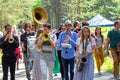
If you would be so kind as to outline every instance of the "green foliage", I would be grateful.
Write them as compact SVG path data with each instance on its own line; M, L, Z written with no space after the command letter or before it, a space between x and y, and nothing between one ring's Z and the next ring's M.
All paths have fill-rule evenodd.
M13 24L17 24L22 21L22 22L26 22L26 21L28 22L32 22L32 6L35 5L35 1L37 0L0 0L1 5L0 6L0 12L1 16L0 21L4 22L2 23L4 24L8 23Z
M1 24L9 23L13 24L17 24L21 22L33 22L32 15L32 11L35 7L40 6L45 7L47 10L49 17L48 23L49 21L52 25L53 26L58 26L59 23L63 22L67 19L69 19L73 22L77 20L81 21L85 20L87 21L91 19L94 16L98 14L99 14L106 18L110 20L119 20L120 18L120 4L119 6L120 2L119 0L0 0L0 16L0 21L4 22Z
M34 8L39 6L43 6L44 2L44 0L37 0L35 6L34 4L32 8L34 9Z

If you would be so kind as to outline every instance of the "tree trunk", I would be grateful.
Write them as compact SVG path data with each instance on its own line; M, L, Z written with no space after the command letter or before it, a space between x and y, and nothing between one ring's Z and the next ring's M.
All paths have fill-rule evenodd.
M55 12L55 16L56 24L56 28L58 28L61 21L60 18L61 20L61 11L62 13L61 9L61 5L60 0L54 0L55 8L54 6Z

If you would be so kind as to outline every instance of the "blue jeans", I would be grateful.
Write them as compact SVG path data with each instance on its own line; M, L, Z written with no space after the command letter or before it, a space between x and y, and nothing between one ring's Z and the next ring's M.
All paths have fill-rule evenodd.
M25 66L26 78L29 79L30 79L30 71L29 67L30 65L28 59L27 61L27 57L26 53L23 53L23 57Z
M68 71L69 70L70 70L70 76L70 80L73 80L74 74L74 69L75 63L74 65L75 61L74 59L76 58L74 57L75 58L67 59L62 58L62 63L64 71L65 80L69 80ZM70 69L69 68L68 70L69 66L70 64Z

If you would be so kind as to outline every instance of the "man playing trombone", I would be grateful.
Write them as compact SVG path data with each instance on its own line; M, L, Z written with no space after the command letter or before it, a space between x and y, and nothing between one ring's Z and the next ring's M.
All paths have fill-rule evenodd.
M37 48L40 48L41 50L40 54L41 52L41 57L40 61L41 65L42 76L42 80L53 80L53 76L52 73L54 65L54 62L55 58L53 53L54 49L56 46L56 44L57 38L55 34L51 34L50 32L51 28L51 25L48 23L47 23L43 25L43 33L40 35L38 44L36 44Z

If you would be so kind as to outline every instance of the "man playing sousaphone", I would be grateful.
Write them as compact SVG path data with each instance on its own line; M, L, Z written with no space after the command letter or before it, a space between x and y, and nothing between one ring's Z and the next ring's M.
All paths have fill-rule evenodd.
M51 25L48 23L47 23L43 25L43 32L40 36L39 39L40 37L38 44L36 44L37 48L40 48L41 50L41 61L40 59L41 64L42 78L42 80L53 80L52 71L54 66L54 62L55 58L53 53L54 49L56 46L56 44L57 38L55 34L50 34Z
M119 69L120 55L117 51L117 46L120 41L120 29L119 31L120 27L120 21L116 21L114 22L114 26L115 26L113 30L109 31L108 34L106 44L106 46L105 46L107 50L107 54L109 50L108 51L108 46L110 42L110 49L111 47L110 51L111 49L111 54L113 58L113 62L114 68L113 72L115 79L118 79L116 80L120 79L119 75L119 71L118 67Z

